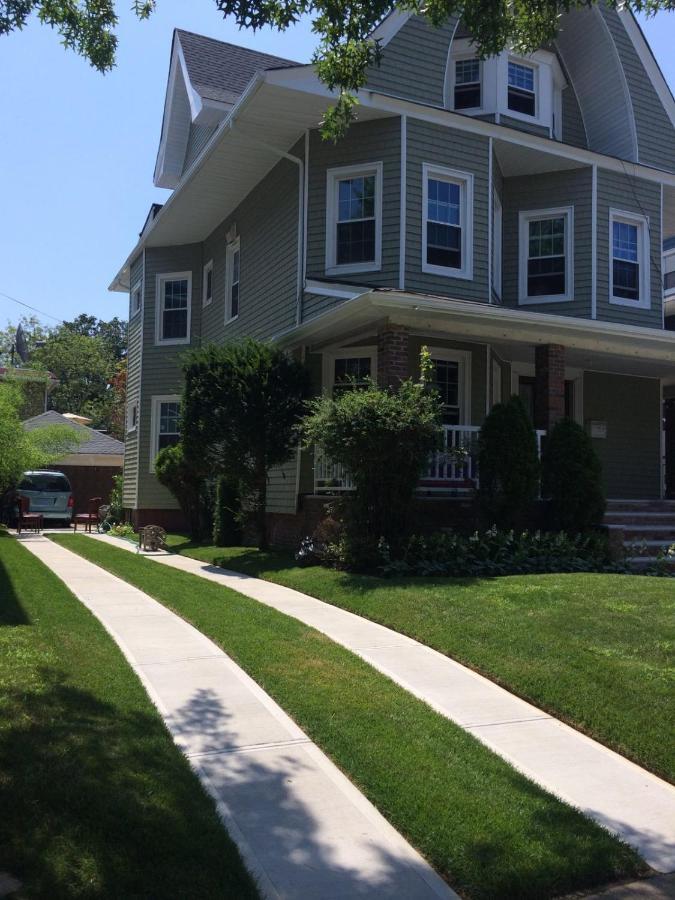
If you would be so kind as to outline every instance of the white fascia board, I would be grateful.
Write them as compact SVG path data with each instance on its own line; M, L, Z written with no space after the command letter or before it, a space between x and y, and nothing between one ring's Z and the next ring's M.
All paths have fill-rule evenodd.
M497 310L490 304L390 291L368 291L318 316L304 324L276 335L273 339L286 347L307 343L339 328L377 322L386 316L394 320L397 313L409 324L434 319L438 325L446 319L454 333L480 340L490 337L495 340L505 339L536 345L554 341L585 350L620 355L626 358L647 359L673 364L675 349L675 332L528 311L501 307ZM434 327L425 323L425 329Z
M310 279L308 279L305 286L305 292L322 296L326 296L347 299L351 299L365 292L362 287L349 285L344 283L334 282L327 282Z
M406 115L410 118L429 122L510 143L576 162L581 166L597 165L608 170L631 175L650 181L675 187L675 174L612 156L581 148L505 126L489 122L439 107L404 99L381 92L365 89L357 93L359 102L362 106L396 115ZM301 69L271 70L262 74L268 84L326 97L329 102L335 96L319 81L311 65Z
M383 49L393 38L412 16L412 12L393 9L371 33L369 38L378 42Z
M619 16L630 39L672 124L675 129L675 100L661 69L641 28L632 12L627 9L619 9Z
M202 99L191 83L182 47L179 36L177 34L176 44L177 56L181 69L190 107L191 117L193 122L196 120L202 109Z

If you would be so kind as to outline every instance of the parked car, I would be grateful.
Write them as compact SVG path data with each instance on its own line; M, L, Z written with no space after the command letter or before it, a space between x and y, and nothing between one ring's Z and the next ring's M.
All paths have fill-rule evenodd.
M46 521L61 521L69 525L72 521L74 505L73 495L70 483L66 475L57 471L30 471L24 473L17 489L16 493L27 498L29 502L28 511L41 513ZM15 518L18 512L18 507L15 511Z

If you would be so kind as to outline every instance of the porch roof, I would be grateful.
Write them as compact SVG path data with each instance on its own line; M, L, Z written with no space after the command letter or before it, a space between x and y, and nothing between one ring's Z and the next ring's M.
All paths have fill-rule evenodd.
M490 344L509 361L530 361L536 344L557 343L566 347L568 364L575 367L660 378L669 383L675 383L675 332L652 328L638 327L604 321L538 313L533 311L382 288L370 289L354 288L345 302L314 318L277 335L275 339L285 347L308 345L317 349L362 335L384 321L408 327L414 332Z

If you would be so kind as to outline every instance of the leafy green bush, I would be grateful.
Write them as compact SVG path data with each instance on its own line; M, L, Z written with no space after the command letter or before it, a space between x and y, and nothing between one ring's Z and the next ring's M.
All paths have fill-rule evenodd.
M123 498L123 474L119 474L112 476L113 488L110 495L109 510L107 520L112 524L116 524L122 521L124 517Z
M345 555L348 567L360 570L369 568L378 557L378 544L383 538L394 550L401 546L409 533L414 493L432 452L441 448L440 403L435 393L429 391L423 381L418 383L409 380L402 383L397 390L381 389L371 383L363 390L348 390L334 397L322 397L309 402L310 413L303 426L305 441L320 448L333 462L342 464L351 475L355 486L354 494L343 501L341 513L344 527Z
M109 529L108 534L119 537L132 537L135 533L133 526L127 523L113 524Z
M493 528L468 537L454 533L439 533L429 536L415 536L410 539L400 559L392 559L386 547L381 548L383 556L379 569L384 575L406 575L472 577L500 576L518 574L606 571L625 571L625 566L611 561L606 537L602 534L570 536L563 532L556 533L500 531Z
M571 419L564 419L554 425L546 439L542 462L542 493L545 498L550 498L551 527L573 533L590 531L602 523L606 505L602 483L602 466L591 440L585 429Z
M214 511L213 532L213 543L219 547L238 546L241 542L241 530L240 521L241 505L236 487L225 476L221 476L217 479Z
M520 398L514 395L507 403L495 405L483 423L478 442L480 487L478 497L483 520L490 525L495 524L502 529L522 529L529 523L534 502L538 494L540 470L536 435L526 410Z
M204 477L200 470L187 462L185 458L182 441L175 445L161 449L155 460L155 473L159 482L170 490L178 502L186 518L190 535L195 538L201 538L204 534L206 504L204 500Z

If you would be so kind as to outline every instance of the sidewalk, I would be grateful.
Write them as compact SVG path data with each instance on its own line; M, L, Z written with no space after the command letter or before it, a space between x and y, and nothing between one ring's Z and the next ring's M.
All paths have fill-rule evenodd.
M440 653L383 626L288 588L171 553L147 554L153 560L225 585L291 616L316 629L359 656L446 717L456 722L542 787L581 810L634 847L655 871L662 873L675 872L675 788L621 756ZM136 552L130 543L105 536L91 535L96 538Z
M220 815L265 897L295 900L313 897L342 900L354 897L429 900L456 896L434 871L268 695L215 644L174 613L138 589L40 535L24 534L17 539L50 569L101 622L116 641L162 715L174 739L217 804Z

